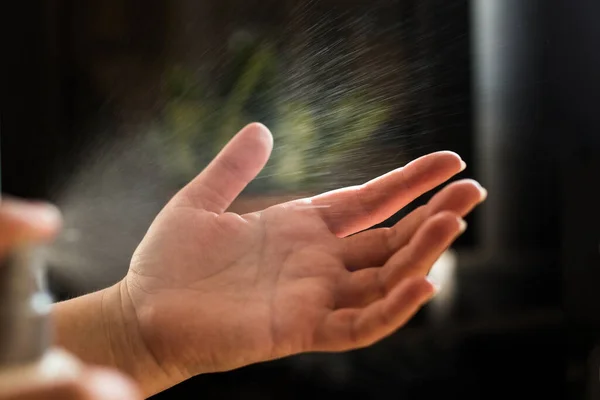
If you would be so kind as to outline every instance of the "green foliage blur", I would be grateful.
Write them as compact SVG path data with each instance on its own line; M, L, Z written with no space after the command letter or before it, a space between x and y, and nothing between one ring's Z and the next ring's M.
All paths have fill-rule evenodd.
M284 56L267 40L248 40L230 49L230 60L220 73L219 79L212 79L209 73L182 66L171 66L165 76L164 95L167 100L159 117L161 135L167 136L171 154L169 162L170 173L183 183L203 169L233 135L248 122L259 121L270 127L275 139L275 146L269 165L251 186L256 191L283 192L317 189L322 188L325 175L321 172L338 168L350 159L352 153L366 146L376 132L389 118L392 106L381 101L375 101L368 91L352 92L327 101L327 113L322 110L324 102L309 101L301 96L280 96L286 89L282 80L281 65Z

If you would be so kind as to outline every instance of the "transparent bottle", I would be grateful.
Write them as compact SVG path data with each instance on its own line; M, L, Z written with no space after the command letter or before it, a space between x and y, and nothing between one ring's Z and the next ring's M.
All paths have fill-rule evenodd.
M0 264L0 393L7 393L34 385L78 375L80 364L75 358L63 351L52 347L51 307L53 302L45 283L45 265L42 250L32 246L24 246L11 254Z

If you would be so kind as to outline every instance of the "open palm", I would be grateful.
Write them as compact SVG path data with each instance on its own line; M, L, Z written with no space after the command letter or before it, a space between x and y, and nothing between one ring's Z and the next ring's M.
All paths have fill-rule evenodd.
M176 195L157 217L134 255L129 273L124 281L146 347L163 370L185 378L199 373L221 371L302 352L323 351L341 351L366 346L390 334L403 325L433 294L435 289L425 278L431 266L464 229L463 216L484 199L485 193L476 182L467 180L453 183L435 195L427 205L414 211L392 228L364 230L386 219L423 193L441 184L464 168L461 158L450 152L433 153L365 184L275 206L253 213L242 215L225 212L231 203L264 166L272 149L272 137L264 126L253 123L240 132L202 173Z

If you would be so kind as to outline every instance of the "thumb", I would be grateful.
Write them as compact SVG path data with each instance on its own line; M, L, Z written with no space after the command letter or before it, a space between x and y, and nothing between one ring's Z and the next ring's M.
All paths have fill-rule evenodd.
M178 194L186 200L191 202L193 206L204 209L211 212L220 213L224 212L249 183L256 177L268 161L273 145L273 139L271 133L263 124L253 123L244 128L227 144L210 164Z

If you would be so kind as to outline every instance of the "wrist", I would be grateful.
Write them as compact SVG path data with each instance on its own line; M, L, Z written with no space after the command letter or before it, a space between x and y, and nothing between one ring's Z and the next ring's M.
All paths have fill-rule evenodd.
M112 364L120 370L128 374L140 384L144 392L148 396L155 394L172 386L182 380L175 378L177 371L164 365L155 357L144 336L139 324L139 320L125 280L122 280L116 284L102 291L101 302L101 312L104 335L106 336Z
M65 349L87 364L101 365L118 369L137 381L146 396L155 394L181 381L175 371L169 371L155 359L143 336L138 324L138 319L125 282L122 281L106 289L58 303L54 305L53 316L55 331L56 345Z

